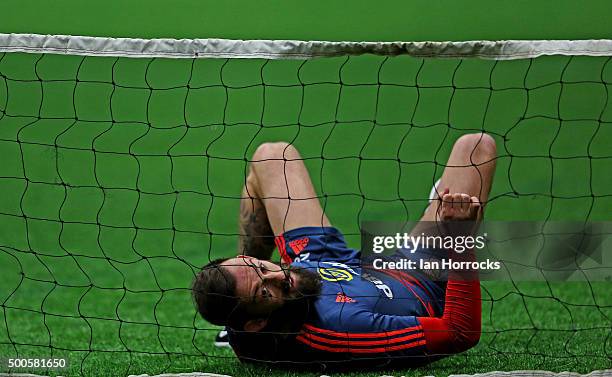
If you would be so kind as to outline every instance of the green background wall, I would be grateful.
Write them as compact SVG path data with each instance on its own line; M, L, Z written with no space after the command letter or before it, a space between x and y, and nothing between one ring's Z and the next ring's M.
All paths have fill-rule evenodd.
M610 18L612 3L608 0L576 2L575 0L537 1L520 0L502 1L477 0L473 1L406 0L382 1L362 0L325 2L274 0L255 1L135 0L118 0L96 1L70 0L42 1L4 0L0 10L0 32L85 35L106 36L197 38L336 40L460 40L483 39L590 39L611 38Z

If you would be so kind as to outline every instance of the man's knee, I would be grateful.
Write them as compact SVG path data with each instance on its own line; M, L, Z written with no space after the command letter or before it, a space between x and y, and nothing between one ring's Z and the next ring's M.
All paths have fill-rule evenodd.
M286 142L270 142L261 144L254 153L250 164L251 172L258 176L263 173L272 179L280 177L284 180L289 173L303 168L303 162L296 148L292 145Z
M274 160L288 160L299 159L299 154L296 148L292 145L286 142L280 142L270 142L262 143L256 150L253 155L253 159L251 159L255 162L259 161Z
M456 142L453 149L467 157L468 160L480 164L495 160L496 154L496 144L494 138L485 133L474 133L472 134L467 134L460 137Z

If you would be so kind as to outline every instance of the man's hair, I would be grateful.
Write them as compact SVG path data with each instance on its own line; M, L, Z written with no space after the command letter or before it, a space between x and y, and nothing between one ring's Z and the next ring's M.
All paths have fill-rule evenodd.
M236 280L221 264L230 258L218 258L206 264L196 276L192 285L192 292L194 301L198 311L205 320L215 325L226 326L241 330L248 319L246 311L244 306L236 295Z

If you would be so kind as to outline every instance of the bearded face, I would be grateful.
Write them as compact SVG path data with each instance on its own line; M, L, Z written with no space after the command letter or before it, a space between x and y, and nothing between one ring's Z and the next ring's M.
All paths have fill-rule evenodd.
M291 331L300 325L306 320L312 303L320 292L321 284L319 276L315 273L309 270L286 265L279 265L272 262L251 257L241 257L227 260L220 265L232 275L236 282L236 294L248 315L244 330L249 331Z

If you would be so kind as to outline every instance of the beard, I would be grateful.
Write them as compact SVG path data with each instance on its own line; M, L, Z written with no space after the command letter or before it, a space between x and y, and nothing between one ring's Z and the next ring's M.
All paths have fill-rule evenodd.
M284 287L285 298L286 300L299 299L306 297L313 297L319 295L321 288L321 279L319 275L305 268L302 268L289 265L290 266L282 266L288 273L289 277L292 274L298 277L296 285L292 292L290 285Z
M283 305L268 315L266 326L261 331L253 332L239 331L230 331L230 342L235 352L243 358L254 360L280 361L291 347L293 340L299 333L303 325L315 311L314 304L321 291L321 280L318 274L306 269L286 265L281 267L287 272L287 277L292 275L297 278L295 287L291 287L289 279L283 289Z
M282 306L269 315L267 326L262 330L265 332L276 333L288 335L297 334L303 324L314 311L314 303L320 294L321 288L321 280L318 274L307 269L291 266L283 266L289 275L293 275L297 278L295 287L292 288L289 283L283 288L284 296L284 300Z

